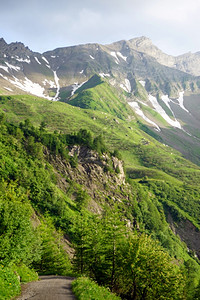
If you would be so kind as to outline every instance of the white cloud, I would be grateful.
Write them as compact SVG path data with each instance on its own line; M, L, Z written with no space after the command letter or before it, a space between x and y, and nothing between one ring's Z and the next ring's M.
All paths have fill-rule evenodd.
M164 46L164 51L170 54L180 54L184 52L200 50L200 39L196 39L196 34L197 28L200 28L200 0L167 0L163 1L159 0L100 0L74 0L76 1L64 0L51 1L43 0L28 1L22 0L17 1L11 0L2 0L0 13L1 25L1 33L7 42L17 41L21 41L28 45L32 50L41 52L52 49L76 44L92 42L107 43L123 39L129 39L143 35L152 39L160 48Z
M200 3L199 0L179 0L173 1L175 0L161 1L155 0L150 2L149 2L145 9L147 15L155 20L171 22L184 25L186 23L190 22L191 25L194 21L191 17L195 17L195 20L199 14Z

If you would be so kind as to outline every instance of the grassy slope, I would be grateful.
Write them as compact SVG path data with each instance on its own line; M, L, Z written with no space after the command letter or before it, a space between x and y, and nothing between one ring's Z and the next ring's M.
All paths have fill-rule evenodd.
M180 213L198 227L200 224L200 217L199 210L194 210L199 204L200 186L199 188L200 171L199 167L181 157L177 151L165 146L140 130L136 121L126 121L116 118L111 114L95 110L87 109L83 109L59 102L52 102L32 96L14 96L10 97L0 97L0 112L5 112L8 120L17 123L25 119L29 118L33 124L39 126L42 120L46 122L50 131L59 130L66 133L70 133L77 131L81 128L85 128L91 131L95 135L102 133L110 150L117 148L122 154L125 164L130 180L137 183L138 181L142 184L146 185L145 180L149 180L147 185L151 199L146 204L142 202L138 205L150 205L147 212L153 204L155 212L160 210L158 203L151 196L151 192L155 193L153 184L161 185L167 182L170 187L165 192L176 189L178 194L175 200L170 196L168 201L168 205L177 205ZM182 246L178 246L175 250L180 253L179 257L184 257L185 261L189 258L188 254L182 250ZM191 197L191 193L195 187L196 196ZM187 193L183 194L186 184L188 189ZM184 202L180 199L184 195ZM148 220L150 216L146 215Z
M47 122L49 131L59 130L65 133L71 133L85 127L96 135L102 133L106 142L111 150L118 148L122 153L126 168L134 170L143 170L143 176L148 168L148 176L153 178L170 181L176 183L181 183L181 180L185 180L189 183L198 184L200 177L200 168L181 157L177 151L163 145L139 129L135 121L124 121L120 119L115 120L111 114L98 111L82 109L60 102L52 102L32 96L13 96L11 97L1 97L0 102L0 111L5 112L9 121L14 122L19 122L25 119L29 118L32 123L38 126L43 121ZM153 176L149 175L151 169Z
M200 168L181 157L179 152L158 142L147 134L140 130L137 124L134 120L130 121L125 121L118 119L115 120L111 114L87 109L82 109L59 102L52 102L39 98L31 96L13 96L11 97L0 97L0 112L6 112L6 114L8 121L17 123L25 119L29 118L33 124L39 126L42 121L46 122L49 131L59 130L65 133L71 133L80 129L81 128L85 128L96 134L102 133L110 149L118 148L122 152L126 167L138 168L140 169L144 167L153 168L155 173L158 170L173 176L177 174L177 170L181 169L188 174L194 171L198 181L200 174ZM184 173L181 178L177 178L181 180L184 176Z
M132 178L137 179L146 176L151 180L165 180L174 184L181 186L184 182L190 185L198 187L200 178L200 168L181 157L179 152L158 142L147 134L142 131L134 120L129 121L116 118L111 114L96 110L87 109L83 109L59 102L52 102L32 96L14 96L10 97L0 97L0 111L5 111L9 122L18 122L23 120L29 118L32 123L38 126L43 121L47 122L49 131L59 130L66 133L70 133L77 131L81 128L85 128L89 130L95 135L102 133L107 144L111 150L116 148L121 151L125 165L128 174L134 174ZM101 91L102 83L92 90L93 95L105 93L105 86ZM121 112L127 117L128 108ZM133 111L129 111L131 116ZM200 215L198 221L200 220Z
M95 77L97 84L94 86L93 80L90 85L88 81L83 87L79 89L79 93L75 93L74 97L68 102L71 105L86 109L96 110L108 113L117 117L121 119L127 119L128 115L133 114L130 110L126 101L124 97L120 95L116 95L113 88L106 82L101 80L98 76Z

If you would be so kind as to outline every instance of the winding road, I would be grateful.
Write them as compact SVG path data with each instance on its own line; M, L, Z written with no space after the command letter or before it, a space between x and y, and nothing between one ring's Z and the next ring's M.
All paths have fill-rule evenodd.
M71 284L74 279L74 278L69 277L57 276L51 275L53 276L41 276L39 281L32 282L27 284L23 286L22 290L22 294L15 300L25 300L29 299L34 300L75 300L76 298L72 292L71 288Z

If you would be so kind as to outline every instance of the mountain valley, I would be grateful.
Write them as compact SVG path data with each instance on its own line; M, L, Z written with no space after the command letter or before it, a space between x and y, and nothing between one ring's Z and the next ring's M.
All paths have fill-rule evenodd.
M0 38L0 207L0 257L2 266L18 287L1 299L8 299L20 292L19 283L13 274L19 274L26 282L29 275L33 281L38 275L25 268L32 268L40 274L85 275L116 293L123 299L199 299L200 283L200 199L200 105L200 72L199 53L182 55L177 57L169 56L154 46L148 38L142 37L127 41L123 40L109 45L91 44L56 49L42 54L33 52L21 43L8 44ZM5 292L11 288L0 271L0 283L5 281Z

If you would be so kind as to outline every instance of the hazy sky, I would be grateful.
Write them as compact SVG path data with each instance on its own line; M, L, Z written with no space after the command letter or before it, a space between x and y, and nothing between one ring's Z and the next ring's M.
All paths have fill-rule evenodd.
M168 54L177 55L182 54L189 51L194 52L200 51L200 0L33 0L1 0L0 11L0 37L3 37L7 43L21 41L32 50L42 52L60 47L95 42L105 44L124 39L129 39L141 36L149 37L158 47Z

